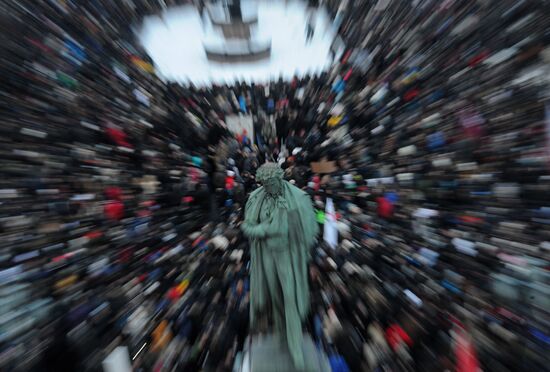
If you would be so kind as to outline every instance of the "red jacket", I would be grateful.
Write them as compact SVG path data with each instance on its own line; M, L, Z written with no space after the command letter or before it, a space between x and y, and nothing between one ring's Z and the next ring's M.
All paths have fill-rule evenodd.
M132 148L132 145L127 141L127 137L126 133L119 129L110 127L105 130L108 137L119 146L124 147Z
M105 217L111 220L119 221L120 220L124 217L124 207L123 203L117 200L111 200L105 205L104 210Z
M234 187L234 183L235 181L233 177L227 176L225 180L225 188L228 190L232 190Z
M383 218L391 218L393 214L394 205L386 198L384 197L378 197L377 199L378 209L377 211L379 216Z

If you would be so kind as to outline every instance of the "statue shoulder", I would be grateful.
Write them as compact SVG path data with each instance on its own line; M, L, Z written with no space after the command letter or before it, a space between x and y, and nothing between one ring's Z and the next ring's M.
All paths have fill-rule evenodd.
M249 194L249 200L257 197L264 193L264 189L263 186L258 188Z
M308 193L293 185L289 182L287 182L288 188L292 193L295 197L302 198L310 198L310 196Z
M265 192L263 188L264 187L261 187L251 192L249 196L246 204L248 205L256 200L264 194Z

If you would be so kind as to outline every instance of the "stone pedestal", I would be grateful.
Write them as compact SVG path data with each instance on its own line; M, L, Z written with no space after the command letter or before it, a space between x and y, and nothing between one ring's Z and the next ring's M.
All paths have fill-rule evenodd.
M243 352L243 356L241 366L234 369L234 372L331 372L328 357L322 352L318 350L310 336L305 333L302 347L304 355L305 365L305 369L301 370L297 370L294 366L286 344L275 335L253 336L250 342Z

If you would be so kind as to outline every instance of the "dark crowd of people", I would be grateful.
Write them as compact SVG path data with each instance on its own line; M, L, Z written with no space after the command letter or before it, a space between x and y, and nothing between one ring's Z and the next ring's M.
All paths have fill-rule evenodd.
M258 186L254 171L267 160L281 164L287 180L311 194L323 235L312 249L311 273L312 311L306 328L330 359L333 371L510 371L547 369L550 334L550 243L549 102L550 21L548 1L366 1L320 1L332 17L340 46L331 69L319 75L263 83L200 87L163 82L130 28L144 16L187 1L141 0L111 1L9 0L1 3L1 151L0 222L0 371L96 371L114 350L124 346L135 371L227 371L242 360L248 334L248 246L239 229L247 194ZM230 133L225 121L230 117L251 117L254 131Z

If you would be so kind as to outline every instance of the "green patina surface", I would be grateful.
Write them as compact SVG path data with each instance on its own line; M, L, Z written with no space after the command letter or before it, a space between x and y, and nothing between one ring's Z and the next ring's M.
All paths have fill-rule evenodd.
M258 171L258 177L264 185L252 193L246 205L244 222L241 229L249 239L251 247L251 266L250 271L251 329L254 330L258 315L271 309L275 334L285 343L296 368L302 371L306 363L302 348L303 344L302 323L309 310L308 269L309 251L316 239L318 227L314 210L309 195L282 179L283 171L275 164L269 163L262 166Z

